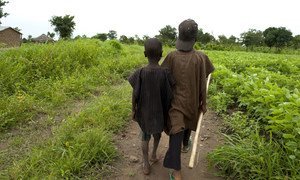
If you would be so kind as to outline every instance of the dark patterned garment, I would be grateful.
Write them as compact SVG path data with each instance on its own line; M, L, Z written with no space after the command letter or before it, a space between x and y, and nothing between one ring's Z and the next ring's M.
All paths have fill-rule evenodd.
M159 66L146 66L148 67L141 68L137 70L130 76L128 80L131 85L133 89L132 99L132 103L133 119L138 122L139 125L143 132L150 134L160 133L163 131L166 121L168 117L168 111L170 107L171 101L173 97L172 92L172 88L175 84L175 81L168 70Z

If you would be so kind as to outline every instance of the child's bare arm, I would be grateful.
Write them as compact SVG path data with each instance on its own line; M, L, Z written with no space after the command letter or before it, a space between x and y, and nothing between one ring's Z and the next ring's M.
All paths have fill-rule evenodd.
M132 120L136 121L136 110L137 108L136 109L137 105L135 98L134 93L135 92L132 92Z

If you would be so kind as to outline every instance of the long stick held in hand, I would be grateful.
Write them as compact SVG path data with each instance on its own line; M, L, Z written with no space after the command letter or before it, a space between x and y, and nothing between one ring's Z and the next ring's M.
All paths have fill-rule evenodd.
M193 168L194 167L194 163L196 155L197 148L198 144L198 139L200 134L201 124L203 117L203 112L201 112L199 118L196 131L193 143L191 157L189 163L189 168ZM208 91L209 81L210 83L211 73L210 75L209 73L207 82L206 87L206 92Z

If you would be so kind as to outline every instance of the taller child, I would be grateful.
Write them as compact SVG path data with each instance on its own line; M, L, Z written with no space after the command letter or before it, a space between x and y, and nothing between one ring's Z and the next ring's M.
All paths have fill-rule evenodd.
M169 112L168 134L170 135L169 144L169 148L165 156L164 163L164 167L174 170L169 176L181 180L181 147L183 143L182 151L186 152L189 148L189 141L191 130L196 130L200 112L206 113L206 84L208 75L213 72L214 68L207 55L199 51L193 49L196 40L198 29L198 24L193 20L189 19L182 22L179 26L179 36L176 42L176 51L170 52L165 59L162 65L163 67L167 67L171 72L175 79L176 83L174 91L174 95Z

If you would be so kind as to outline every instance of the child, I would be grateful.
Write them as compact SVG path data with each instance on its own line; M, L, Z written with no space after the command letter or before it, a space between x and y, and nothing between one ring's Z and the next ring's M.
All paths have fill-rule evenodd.
M142 142L143 164L143 171L146 176L150 173L150 166L148 158L148 153L149 141L152 134L154 138L154 142L153 149L151 156L150 161L154 162L158 161L156 154L157 149L160 139L162 130L163 131L171 102L172 97L172 87L174 86L175 82L168 70L165 68L160 67L158 63L162 56L162 43L156 39L152 38L147 40L144 45L145 50L144 54L148 59L148 65L135 71L129 78L128 80L131 85L133 89L132 98L132 104L133 120L137 121L142 131Z
M170 174L170 179L181 180L181 152L188 152L190 144L189 141L191 130L196 130L197 125L200 112L206 113L206 79L209 74L213 72L214 68L208 57L203 53L193 49L196 40L198 29L198 24L193 20L189 19L182 22L179 26L179 36L176 42L176 49L178 50L169 53L161 66L169 68L176 81L176 84L174 92L174 96L169 113L169 122L166 124L170 125L168 134L170 134L169 147L164 160L164 166L175 171ZM181 149L182 143L184 148Z

